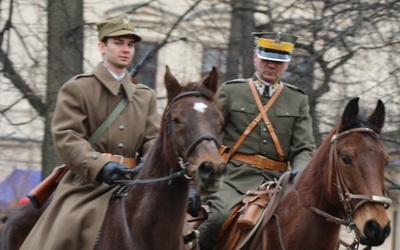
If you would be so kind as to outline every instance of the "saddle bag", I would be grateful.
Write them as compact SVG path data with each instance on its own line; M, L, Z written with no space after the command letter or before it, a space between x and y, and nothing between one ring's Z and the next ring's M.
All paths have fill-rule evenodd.
M251 190L247 192L247 196L242 200L243 206L238 210L239 215L237 220L237 224L240 229L248 229L252 227L256 224L260 217L263 211L266 207L268 203L269 197L269 193L264 186L257 190Z

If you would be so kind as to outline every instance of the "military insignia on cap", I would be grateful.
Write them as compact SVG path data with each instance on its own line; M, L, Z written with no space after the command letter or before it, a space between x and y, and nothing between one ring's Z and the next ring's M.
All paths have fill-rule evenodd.
M257 52L258 57L265 60L278 61L283 62L287 62L291 60L292 51L293 51L295 43L298 37L290 34L279 32L253 32L252 35L258 37Z
M123 20L124 25L124 29L133 29L131 28L130 19L128 17L124 17Z
M274 39L275 41L275 43L280 43L282 38L282 36L281 32L277 32Z

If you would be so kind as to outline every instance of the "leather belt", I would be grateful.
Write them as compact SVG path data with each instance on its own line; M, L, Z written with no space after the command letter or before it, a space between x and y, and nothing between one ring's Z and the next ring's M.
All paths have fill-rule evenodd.
M112 161L117 162L126 166L130 168L135 168L137 165L137 159L135 158L131 158L125 157L121 155L114 155L110 153L102 153L102 155L106 157L108 159Z
M288 163L275 161L263 156L259 155L253 155L236 153L232 156L232 160L233 159L247 163L253 166L254 167L271 170L274 170L278 171L283 172L287 171Z

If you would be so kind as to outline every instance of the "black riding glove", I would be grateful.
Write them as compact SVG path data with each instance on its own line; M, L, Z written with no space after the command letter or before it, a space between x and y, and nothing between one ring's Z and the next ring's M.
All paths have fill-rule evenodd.
M302 169L295 168L291 170L289 178L289 182L293 182L294 178L296 177L298 173L300 173Z
M187 213L189 213L192 217L196 217L199 216L199 212L201 209L201 200L200 196L196 190L194 186L190 185L189 187L189 191L188 206Z
M125 175L127 167L119 163L115 162L108 162L108 163L104 165L104 166L99 173L96 179L99 182L104 182L110 185L114 183L114 181L119 180L121 180Z

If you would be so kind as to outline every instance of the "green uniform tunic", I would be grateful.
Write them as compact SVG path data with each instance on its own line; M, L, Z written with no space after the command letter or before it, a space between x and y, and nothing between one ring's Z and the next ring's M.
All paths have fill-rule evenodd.
M312 132L312 121L309 111L308 97L299 89L284 83L284 88L267 114L279 140L287 162L294 168L304 168L308 163L315 149L315 145ZM223 223L229 216L233 207L244 198L247 190L257 190L260 185L267 180L278 179L282 173L274 171L257 168L245 163L232 159L227 164L228 173L219 191L207 198L207 202L210 206L209 218L199 227L201 244L205 249L209 249L216 244L216 238ZM233 146L253 119L260 113L246 79L238 79L222 84L218 94L218 100L222 108L225 121L222 138L224 145ZM236 151L238 153L264 156L278 162L278 154L273 141L262 119ZM260 96L264 106L270 97Z

